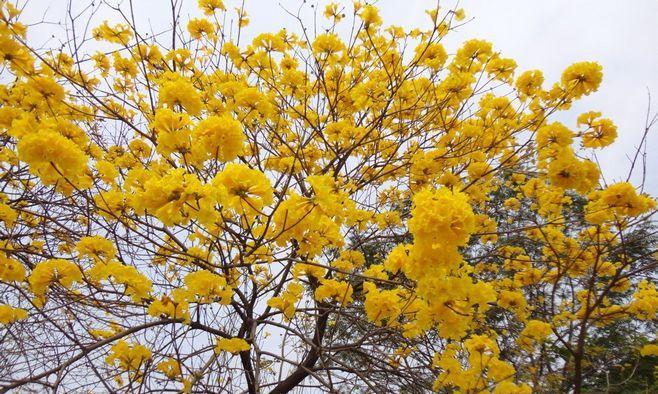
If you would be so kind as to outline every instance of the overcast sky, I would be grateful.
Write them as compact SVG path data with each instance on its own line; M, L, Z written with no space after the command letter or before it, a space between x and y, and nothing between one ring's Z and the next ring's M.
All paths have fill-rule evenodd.
M449 52L454 52L460 42L470 38L484 38L492 42L497 50L517 61L520 70L537 69L544 71L547 86L557 80L564 68L576 61L593 60L603 64L604 80L599 92L583 99L557 118L575 129L575 119L580 113L591 110L601 111L619 126L618 141L598 154L607 182L625 177L630 164L628 157L640 141L645 125L649 90L654 98L654 114L658 109L658 0L464 0L460 3L471 21L450 36L446 43ZM292 10L298 9L303 0L244 0L251 21L246 38L262 32L275 31L283 27L296 28L296 21L284 12L283 7ZM423 12L437 2L433 0L382 0L377 3L381 10L385 23L406 26L426 26L429 17ZM134 0L139 26L157 31L166 29L170 20L169 0ZM45 13L47 21L64 20L67 0L31 0L25 15L34 22ZM658 140L658 126L649 136L646 190L658 196ZM51 26L33 30L31 38L43 43L58 29ZM183 19L195 13L196 0L184 0ZM91 0L73 0L74 8L83 9ZM316 3L321 11L327 1L306 1L306 10ZM99 22L114 14L103 12L98 15ZM225 0L226 5L233 6L239 1ZM447 6L455 3L442 1ZM636 184L642 179L635 177Z

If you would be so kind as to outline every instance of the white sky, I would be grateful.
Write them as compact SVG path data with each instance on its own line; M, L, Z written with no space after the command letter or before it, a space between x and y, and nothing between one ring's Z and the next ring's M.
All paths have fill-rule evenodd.
M604 80L599 92L581 100L568 111L556 118L575 129L575 119L580 113L591 110L601 111L618 125L619 136L616 143L598 154L607 182L625 178L630 164L628 157L640 141L644 128L648 101L647 90L654 98L653 112L658 111L658 0L462 0L460 4L471 21L452 34L446 42L449 52L454 52L460 42L470 38L483 38L489 40L504 56L516 59L520 70L539 69L544 72L547 86L558 80L563 69L575 61L592 60L601 63L604 69ZM244 0L251 22L247 30L247 39L258 33L279 30L282 26L297 30L296 21L284 12L281 5L292 11L298 9L303 0ZM424 11L436 4L436 0L381 0L377 2L386 24L408 26L426 26L428 18ZM139 25L144 29L157 31L167 29L170 19L169 0L134 0ZM33 22L45 14L47 22L64 20L67 0L31 0L26 10L26 17ZM658 126L649 135L646 189L651 195L658 195L658 155L653 151L658 145ZM58 29L51 25L32 32L31 38L42 44ZM195 14L196 0L185 0L182 15L185 25L188 15ZM321 13L327 0L306 2L308 22L312 24L311 4L317 4ZM92 0L73 0L74 8L83 9ZM101 12L98 19L114 19L113 13ZM224 0L229 8L240 4L239 0ZM447 8L455 2L451 1L441 1ZM341 1L351 9L351 2ZM639 184L641 179L638 175L634 183Z

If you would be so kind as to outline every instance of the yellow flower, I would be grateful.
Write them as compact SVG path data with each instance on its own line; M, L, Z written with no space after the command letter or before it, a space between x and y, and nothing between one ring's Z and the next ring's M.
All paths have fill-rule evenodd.
M125 208L125 197L122 192L116 189L110 189L112 190L102 192L95 196L94 197L94 202L99 209L99 213L102 217L111 218L120 216Z
M296 310L295 306L302 296L304 289L303 285L295 280L289 284L284 292L279 297L273 297L267 301L267 305L273 308L283 311L285 319L288 321L293 318Z
M368 28L371 26L376 26L381 25L382 21L381 17L379 16L379 12L377 8L372 5L365 5L359 15L365 24L366 28Z
M17 260L9 258L4 253L0 253L0 281L8 282L12 282L14 281L19 282L24 280L26 276L26 271L22 264Z
M404 265L409 258L409 245L401 244L394 247L391 251L386 258L384 262L384 266L386 270L392 273L397 273Z
M111 261L107 263L97 262L88 272L89 276L96 281L100 281L111 278L112 283L123 284L125 287L125 291L127 295L131 296L134 302L142 302L142 300L149 298L152 288L152 282L142 273L134 267L122 264L116 261Z
M321 279L321 285L315 290L315 299L318 301L322 301L328 298L334 299L340 302L344 306L350 303L352 299L353 288L349 283L335 280L336 279Z
M312 45L315 52L319 55L328 55L326 56L334 55L338 52L343 50L345 47L343 43L337 35L332 33L324 33L317 36L314 41Z
M28 280L30 284L31 291L38 297L43 297L51 284L56 282L69 289L74 282L82 282L82 273L77 265L69 261L61 259L50 259L37 264L31 273Z
M186 295L184 289L175 289L173 299L165 295L164 295L159 299L157 299L150 304L147 311L149 315L156 317L183 318L186 323L188 323L190 319L188 302L184 299Z
M236 92L233 98L237 106L242 107L250 111L257 111L264 117L270 116L272 108L267 98L257 88L249 87L243 87Z
M297 263L293 268L293 274L295 278L297 278L303 275L309 277L313 277L317 279L323 278L326 272L325 268L319 265L315 264Z
M596 224L600 224L613 218L611 214L634 217L643 214L656 207L656 202L649 196L638 194L633 186L627 182L621 182L610 185L601 191L590 194L590 201L586 207L586 217L589 222Z
M159 102L162 104L166 104L170 109L174 109L177 107L181 107L188 113L193 116L198 116L201 112L203 104L199 93L190 82L182 77L177 77L175 79L163 82L160 87L159 96Z
M0 222L4 222L6 227L8 228L12 228L18 217L18 213L9 205L4 203L0 203Z
M29 49L18 42L3 35L0 39L0 58L9 63L10 68L17 75L21 75L27 73L32 73L34 69L34 60L29 51Z
M9 305L5 304L0 304L0 324L8 325L17 321L25 319L29 316L26 310L19 308L14 308Z
M573 140L574 133L562 124L558 122L555 122L548 125L543 126L538 129L536 138L538 150L551 149L558 150L561 148L570 146Z
M390 279L388 275L385 271L385 267L381 264L371 264L367 269L363 271L363 276L366 277L373 279L386 280Z
M387 211L376 215L375 220L379 228L379 229L383 230L387 228L399 226L403 223L402 222L399 213L395 211Z
M176 168L162 175L150 173L145 173L145 180L138 186L142 189L130 196L130 204L140 215L147 212L154 215L166 225L170 226L187 222L193 212L197 212L195 208L198 200L207 194L200 181L194 174L186 172L183 168Z
M553 333L551 325L545 322L537 320L529 320L523 330L520 334L518 340L519 345L526 349L531 349L534 344L539 343L543 341L549 336Z
M561 79L562 84L570 96L577 99L584 95L588 95L598 89L603 77L601 65L595 62L581 62L570 65L562 74Z
M401 299L397 290L386 290L380 291L372 282L364 282L363 289L366 294L364 307L369 320L374 322L377 326L381 326L386 322L389 324L395 323L395 319L401 314Z
M522 73L517 79L515 85L520 94L524 97L529 96L534 96L541 90L544 79L542 72L538 70L530 70Z
M428 67L435 71L441 69L445 63L448 57L447 53L442 44L433 42L434 43L426 43L426 42L418 45L415 49L415 56L414 61L417 61L421 65Z
M84 186L84 175L87 170L88 157L84 153L73 141L56 132L48 130L41 130L29 134L21 138L17 146L19 159L27 163L32 173L38 175L45 184L50 185L60 182L67 184L68 181L79 187Z
M110 68L111 66L109 58L103 53L102 52L98 52L91 57L92 58L94 62L96 67L101 71L101 76L106 77L109 75Z
M118 367L120 369L126 371L138 371L147 361L151 359L151 351L143 345L139 344L129 344L125 341L121 340L111 347L110 353L105 360L107 364Z
M126 78L133 78L137 76L138 70L137 66L133 59L126 58L122 57L117 53L115 52L113 57L114 63L114 69L121 75Z
M588 127L582 134L582 140L583 146L590 148L601 148L609 145L613 143L617 136L617 128L611 120L606 118L600 118L601 113L591 111L578 116L578 125L587 125Z
M641 355L646 357L647 356L658 356L658 344L647 344L642 347L640 351Z
M109 338L115 335L121 331L121 327L114 322L113 321L108 329L97 328L99 329L89 329L88 331L91 336L96 339L104 339Z
M362 267L365 263L365 258L361 252L354 250L346 250L341 252L339 257L336 261L332 262L332 266L347 271L352 269L355 267Z
M64 98L65 94L64 88L59 84L53 78L44 76L37 76L30 79L28 83L30 88L31 88L38 94L45 99L50 102L55 103L61 102Z
M113 26L109 26L108 21L104 21L101 25L97 27L92 30L92 36L97 40L102 40L107 41L112 43L116 43L125 45L131 40L133 36L132 30L129 25L121 24L117 24Z
M233 293L225 278L206 270L201 270L188 274L184 279L187 288L188 298L189 302L211 303L218 299L221 304L228 305L231 301Z
M509 198L504 201L503 205L507 208L511 210L518 210L521 208L521 204L519 200L515 198Z
M218 158L222 161L230 161L234 159L239 155L243 153L243 146L245 138L241 124L228 115L220 116L211 116L199 122L194 131L193 138L203 148L209 157Z
M496 79L507 82L511 82L513 77L514 72L517 66L516 62L512 59L506 58L495 57L487 64L486 69L487 72Z
M223 351L229 352L233 354L237 354L244 351L248 351L250 348L250 344L241 338L222 338L217 341L215 349L215 353L219 353Z
M188 127L189 127L191 123L188 115L184 113L178 113L166 108L161 108L156 111L155 116L151 124L151 128L155 131L156 134L169 133L180 133Z
M191 153L192 149L191 132L189 128L191 123L188 115L184 113L178 113L166 108L159 108L156 112L153 122L151 123L151 127L157 135L157 140L156 151L161 154L166 156L176 152L183 154Z
M204 14L209 16L213 14L218 10L226 10L225 6L222 0L199 0L198 5L201 10L203 10Z
M484 40L472 39L463 43L462 47L457 52L455 61L469 63L475 61L484 62L490 58L493 52L491 43Z
M115 179L119 176L119 172L113 164L105 160L98 160L95 164L96 169L101 180L108 184L112 185L115 183Z
M345 16L341 11L338 4L332 2L326 5L323 14L326 18L331 18L336 22L340 21Z
M239 163L230 163L214 178L213 185L223 187L226 191L226 196L220 199L220 203L229 208L234 209L239 212L258 212L262 210L264 206L271 204L273 196L273 191L269 181L263 173L256 169L251 169L247 165Z
M181 370L180 363L176 360L172 358L169 358L157 364L156 370L162 373L170 379L175 379L181 377Z
M498 305L503 308L515 311L519 311L525 309L526 305L526 301L524 295L519 291L512 291L504 290L499 293Z
M198 40L205 36L212 39L216 37L215 31L215 27L212 22L207 19L203 18L194 18L189 21L187 27L188 30L192 39Z
M637 291L633 295L633 299L628 306L628 312L634 315L638 320L655 320L658 313L658 291L654 283L652 283L646 280L642 280L638 285Z
M237 13L238 19L238 25L240 28L244 27L248 25L250 21L246 12L243 8L238 8L236 7L235 9Z
M82 237L78 242L76 246L78 253L82 256L91 257L95 259L107 260L112 258L116 255L116 250L113 243L109 240L100 236L92 236L90 237Z
M141 139L133 139L129 144L130 151L136 156L142 158L147 158L151 153L151 147L145 140Z
M549 164L548 175L552 185L558 187L566 189L574 189L580 192L586 192L592 189L598 181L599 177L599 173L597 165L589 160L578 160L571 149L567 148L560 151L554 160Z
M414 195L413 200L412 217L409 221L409 230L414 236L416 243L425 244L432 246L441 244L458 246L465 245L474 229L474 214L465 194L458 192L453 192L446 188L435 190L425 188Z

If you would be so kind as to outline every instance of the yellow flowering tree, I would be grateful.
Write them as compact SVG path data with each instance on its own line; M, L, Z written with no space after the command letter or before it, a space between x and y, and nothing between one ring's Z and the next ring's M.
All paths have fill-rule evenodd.
M256 34L249 44L239 40L249 23L248 8L219 0L198 0L198 15L183 20L173 1L171 31L150 35L135 25L132 3L114 8L116 19L90 26L71 16L69 47L36 49L15 5L0 0L0 126L2 171L0 201L0 327L2 358L1 390L63 388L69 391L287 392L306 389L334 392L357 386L372 391L528 393L556 388L582 392L588 340L596 329L619 321L652 322L658 309L653 242L642 255L630 250L628 235L655 213L656 202L627 182L603 184L593 153L613 142L618 132L613 122L594 110L580 115L575 126L558 123L553 115L597 90L602 80L602 67L593 61L573 64L551 86L538 70L516 71L516 64L482 39L447 49L443 40L464 18L463 9L429 9L426 24L411 30L384 23L375 6L362 2L327 4L318 29ZM559 346L567 355L562 363L546 362L546 346ZM650 348L636 349L638 355L656 353Z

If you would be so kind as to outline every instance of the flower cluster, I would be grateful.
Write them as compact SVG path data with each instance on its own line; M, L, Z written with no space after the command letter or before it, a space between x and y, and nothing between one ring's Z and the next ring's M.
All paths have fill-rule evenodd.
M250 347L248 342L241 338L220 338L217 342L215 349L215 353L219 353L223 351L235 354L245 351L249 351Z

